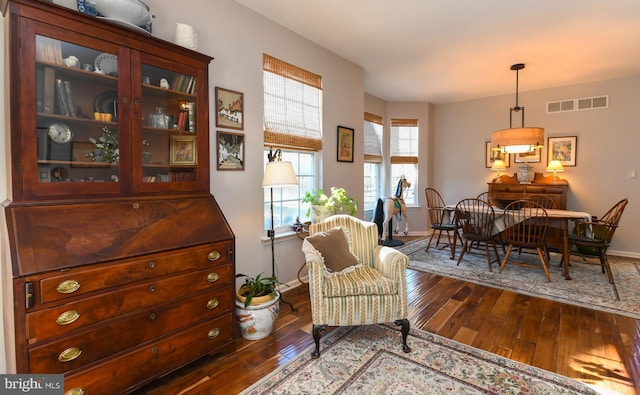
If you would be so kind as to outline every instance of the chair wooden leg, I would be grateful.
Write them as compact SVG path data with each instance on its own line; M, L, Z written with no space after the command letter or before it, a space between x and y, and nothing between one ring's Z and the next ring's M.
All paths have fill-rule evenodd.
M536 249L540 259L543 269L548 280L548 282L551 282L551 279L549 271L547 265L546 254L541 247L537 247Z
M492 272L492 261L490 255L488 242L485 242L485 248L486 256L488 264L489 271Z
M403 350L406 354L407 353L411 352L411 348L407 345L407 338L410 328L410 324L408 320L409 319L402 319L400 320L396 320L395 323L397 326L401 326L402 339L403 345Z
M428 252L429 247L430 247L432 240L435 234L436 230L433 230L430 237L427 245L425 249L425 252Z
M613 278L611 269L607 258L603 249L599 249L601 265L604 273L606 271L608 278L610 284L614 284L614 280Z
M312 359L318 359L320 356L319 344L321 336L321 333L326 329L327 325L315 325L314 323L312 331L315 344L315 350L311 353Z
M507 262L513 247L513 245L509 244L509 245L507 248L506 252L499 270L499 273L502 273L503 270L506 265Z
M457 261L457 265L458 267L464 255L468 248L468 245L469 241L467 240L465 240L458 259Z

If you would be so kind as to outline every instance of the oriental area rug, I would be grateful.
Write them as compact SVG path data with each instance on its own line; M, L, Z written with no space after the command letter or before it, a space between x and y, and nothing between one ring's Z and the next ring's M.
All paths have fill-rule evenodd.
M549 268L552 282L548 282L542 269L524 267L508 263L500 274L499 264L494 262L490 273L484 249L473 249L471 253L465 253L460 265L456 265L460 247L456 251L456 260L450 260L450 248L435 249L435 237L429 250L425 252L428 239L419 239L396 248L411 257L410 268L443 276L538 297L627 316L640 320L640 260L614 256L608 256L615 284L609 284L607 275L602 272L599 260L590 258L585 261L580 257L572 256L570 270L571 280L566 280L562 275L562 267L559 266L561 255L552 253ZM509 260L524 261L539 265L538 255L524 252L519 255L514 250ZM498 247L500 258L504 257L502 250Z
M279 368L244 391L243 395L291 394L496 394L598 394L592 388L578 381L510 360L421 330L411 329L407 342L412 350L409 354L402 351L401 334L394 325L381 324L338 328L321 338L321 358L314 360L309 356L314 346L310 347L289 363Z

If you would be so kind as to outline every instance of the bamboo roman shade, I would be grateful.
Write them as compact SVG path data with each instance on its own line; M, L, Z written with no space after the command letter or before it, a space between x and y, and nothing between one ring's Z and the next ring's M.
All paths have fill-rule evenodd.
M364 158L365 162L375 162L379 163L382 162L382 143L383 121L382 117L370 113L364 112Z
M322 149L322 125L321 121L322 85L322 77L273 57L263 53L264 109L264 146L314 151Z
M391 144L390 155L390 164L418 164L418 119L391 119L391 129L390 140Z

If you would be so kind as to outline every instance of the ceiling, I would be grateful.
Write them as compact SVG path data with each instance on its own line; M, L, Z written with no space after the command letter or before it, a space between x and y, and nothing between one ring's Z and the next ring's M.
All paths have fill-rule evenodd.
M519 72L519 91L523 91L640 75L640 0L522 0L518 2L502 0L406 0L395 2L385 0L235 0L239 3L364 68L366 92L388 101L430 102L438 104L506 94L515 92L515 72L509 69L512 64L525 63L527 67Z

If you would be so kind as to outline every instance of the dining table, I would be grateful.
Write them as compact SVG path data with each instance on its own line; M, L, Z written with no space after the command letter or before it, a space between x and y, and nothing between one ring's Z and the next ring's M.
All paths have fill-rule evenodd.
M563 275L566 280L571 280L569 269L570 264L569 241L569 220L576 220L591 221L591 214L586 212L560 209L545 209L548 217L549 223L548 227L561 229L561 243L558 243L550 237L547 238L547 247L552 247L561 251L563 257L562 261L563 265ZM505 228L504 216L509 214L509 210L506 211L501 208L493 206L494 214L494 222L492 232L494 236L498 236ZM453 224L456 205L447 205L444 210L448 213L449 221ZM457 240L457 232L454 232L450 259L454 259Z

